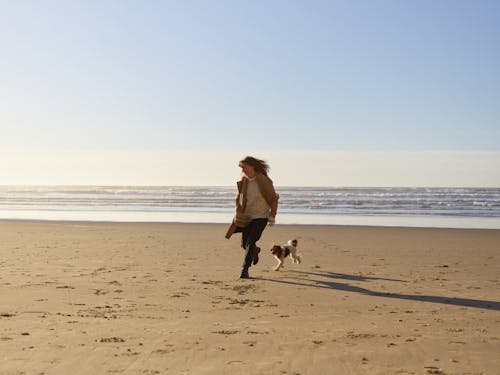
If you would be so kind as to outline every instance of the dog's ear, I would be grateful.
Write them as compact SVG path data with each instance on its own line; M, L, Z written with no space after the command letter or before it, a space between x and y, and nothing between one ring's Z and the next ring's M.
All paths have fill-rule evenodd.
M292 239L292 244L295 248L297 246L298 242L295 238L293 241Z

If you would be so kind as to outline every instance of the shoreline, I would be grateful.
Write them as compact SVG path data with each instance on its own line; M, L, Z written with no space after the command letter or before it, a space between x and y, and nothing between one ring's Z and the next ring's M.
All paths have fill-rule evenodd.
M298 214L278 213L277 225L325 225L391 227L416 227L427 228L500 229L500 217L441 216L407 215L394 216L376 215L354 215ZM233 214L228 212L224 213L204 212L197 213L191 212L139 212L129 211L119 212L97 211L76 212L72 211L53 211L49 212L39 211L27 211L5 212L0 211L0 220L13 220L69 222L84 222L161 223L229 224L233 218Z

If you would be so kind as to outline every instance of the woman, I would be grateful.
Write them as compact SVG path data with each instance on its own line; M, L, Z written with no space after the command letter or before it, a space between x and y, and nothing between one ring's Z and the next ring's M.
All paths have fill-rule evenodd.
M279 196L275 192L272 180L268 176L269 166L265 161L249 156L239 162L239 165L242 169L242 179L237 183L238 191L236 198L236 214L230 227L226 234L226 238L230 238L233 233L242 232L241 246L245 251L245 255L242 272L240 278L249 278L248 270L252 264L256 265L259 260L259 256L260 248L256 246L256 242L260 239L261 235L267 224L274 225L277 209Z

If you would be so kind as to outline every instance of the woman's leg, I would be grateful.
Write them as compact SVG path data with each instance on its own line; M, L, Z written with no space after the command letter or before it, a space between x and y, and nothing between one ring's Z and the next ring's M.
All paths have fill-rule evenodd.
M244 259L242 277L245 272L248 276L248 270L252 264L257 251L256 242L260 239L261 235L267 224L268 220L264 218L262 219L255 219L250 222L247 227L243 229L242 234L242 246L245 250L245 257Z

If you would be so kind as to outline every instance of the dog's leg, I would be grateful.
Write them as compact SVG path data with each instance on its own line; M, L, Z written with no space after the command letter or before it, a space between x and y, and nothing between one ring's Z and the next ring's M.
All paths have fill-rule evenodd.
M300 256L297 255L293 257L293 263L296 264L300 264Z
M282 258L279 260L279 263L277 269L278 270L283 267L284 261Z
M275 271L279 270L280 263L280 259L276 256L274 256L275 258L278 262L278 263L274 268Z
M301 263L301 257L298 253L297 255L297 250L298 249L294 248L293 253L293 257L294 263L299 264Z
M279 263L277 265L274 269L276 271L277 271L282 267L283 263L283 259L275 257L277 258L275 259L277 259Z
M290 257L292 261L292 263L297 264L299 263L297 259L296 251L295 249L291 249L290 253Z

